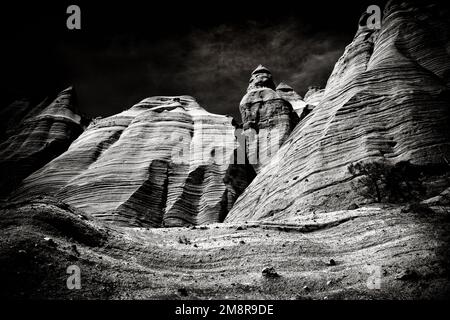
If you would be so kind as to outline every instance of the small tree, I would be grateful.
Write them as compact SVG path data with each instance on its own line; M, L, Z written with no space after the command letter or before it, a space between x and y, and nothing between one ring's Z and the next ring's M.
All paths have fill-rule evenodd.
M348 166L348 170L352 176L356 177L361 176L359 180L361 187L354 184L352 186L358 193L365 197L371 198L378 202L382 201L382 186L384 178L385 170L386 165L381 162L376 162L366 163L360 162L355 164L351 164Z
M421 171L418 167L413 165L408 161L399 162L394 165L388 163L384 161L378 161L376 162L361 162L349 165L348 170L353 177L359 177L358 183L353 183L352 186L357 193L367 198L371 198L377 202L401 202L418 199L424 190L420 180Z

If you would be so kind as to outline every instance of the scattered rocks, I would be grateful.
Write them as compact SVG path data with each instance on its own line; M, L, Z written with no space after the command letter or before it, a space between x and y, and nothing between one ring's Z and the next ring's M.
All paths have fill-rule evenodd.
M310 292L311 289L307 286L304 286L303 289L305 292Z
M267 278L273 278L280 277L280 276L276 271L274 267L265 267L262 271L262 275Z
M236 229L236 231L240 231L245 230L248 228L245 226L238 226Z
M330 259L326 264L329 266L335 266L336 264L335 260L334 259Z
M359 208L359 206L355 203L350 204L347 208L347 210L354 210Z
M396 277L396 279L405 281L412 280L416 280L420 278L420 275L414 270L406 269L400 274Z
M188 297L188 290L185 288L180 288L177 290L179 295L182 296L186 297L187 295Z
M180 244L184 244L188 245L192 243L191 242L187 237L183 235L184 236L180 236L178 239L178 241Z
M44 237L44 241L48 242L46 243L53 247L56 247L57 245L56 243L52 238L48 237Z

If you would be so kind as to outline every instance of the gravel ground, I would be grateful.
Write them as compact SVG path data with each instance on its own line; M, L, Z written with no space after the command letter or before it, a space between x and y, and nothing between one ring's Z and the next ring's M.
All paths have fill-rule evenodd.
M45 199L13 204L0 210L0 266L1 296L13 298L78 299L449 299L449 256L448 252L450 221L448 212L420 213L410 212L399 206L368 207L329 213L317 221L303 225L292 220L281 223L248 222L239 224L216 224L194 227L153 229L139 228L115 228L92 220L75 209L62 203ZM68 268L71 264L80 267L81 289L67 289Z

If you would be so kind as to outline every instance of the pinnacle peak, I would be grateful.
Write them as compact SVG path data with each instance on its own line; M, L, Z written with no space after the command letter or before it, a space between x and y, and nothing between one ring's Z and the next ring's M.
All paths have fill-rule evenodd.
M270 70L268 69L264 66L260 64L256 67L256 68L252 73L252 74L261 73L266 73L271 74Z
M293 88L284 82L280 82L276 88L276 90L285 91L293 91Z

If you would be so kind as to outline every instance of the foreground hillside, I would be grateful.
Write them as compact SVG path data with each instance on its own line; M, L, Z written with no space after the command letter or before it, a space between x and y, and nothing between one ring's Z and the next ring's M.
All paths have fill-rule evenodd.
M251 299L381 299L446 298L449 292L449 266L448 251L450 224L449 214L439 207L429 210L405 206L374 206L329 213L306 225L293 222L278 223L244 222L237 224L226 223L197 227L150 229L144 228L114 228L96 223L76 209L61 202L41 198L29 202L10 204L0 211L0 272L2 284L1 297L34 298L195 299L222 298ZM66 289L67 269L72 264L81 269L81 289ZM278 276L262 272L265 267L273 267ZM381 275L380 288L376 290L377 274Z

